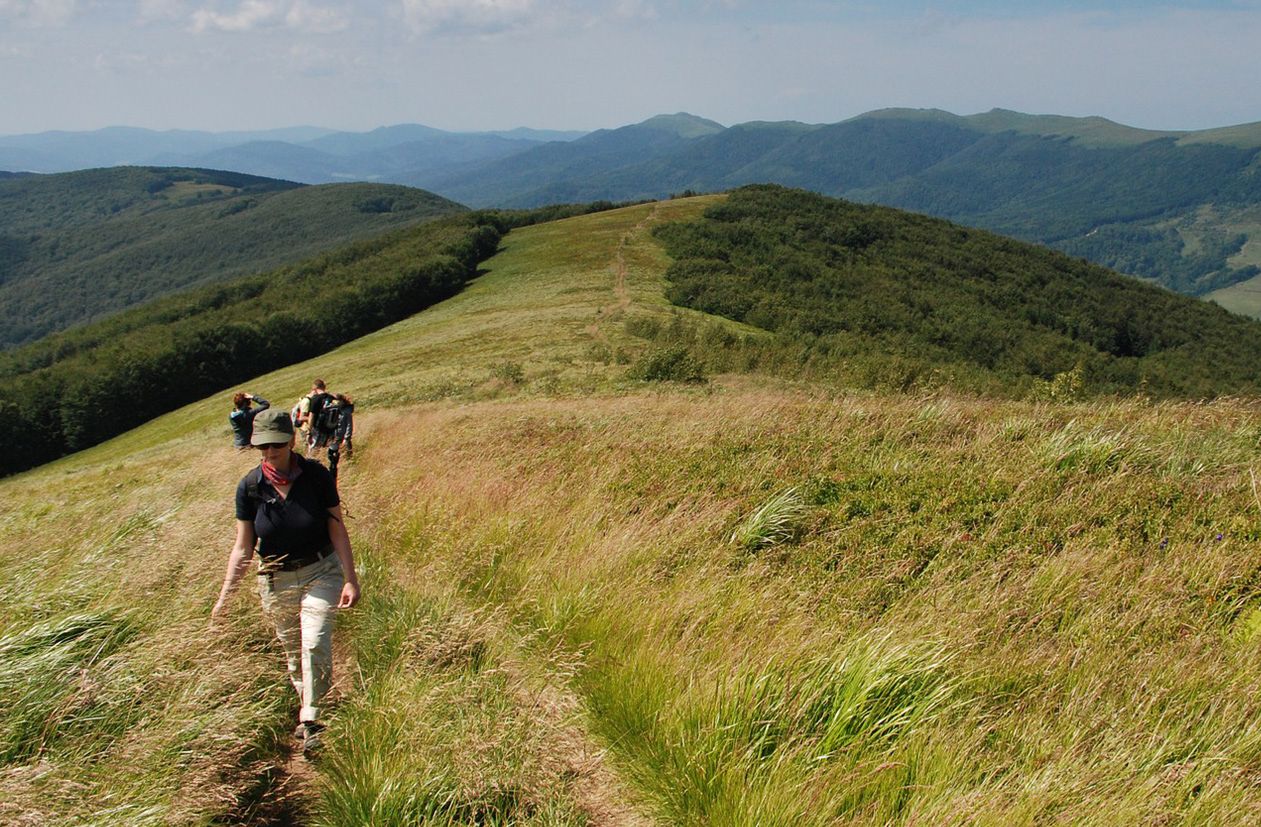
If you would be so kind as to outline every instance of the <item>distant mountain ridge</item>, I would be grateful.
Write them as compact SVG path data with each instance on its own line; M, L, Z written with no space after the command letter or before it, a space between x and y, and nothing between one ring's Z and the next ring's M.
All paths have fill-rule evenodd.
M111 127L88 132L57 131L0 137L0 169L46 173L66 172L97 167L128 166L179 166L216 169L216 163L230 162L234 171L311 183L357 180L403 183L408 176L433 165L424 158L435 147L443 149L442 163L477 161L518 152L547 142L575 140L585 134L579 131L539 130L522 127L506 131L452 132L417 124L399 124L362 132L348 132L307 126L259 131L217 132L186 130L159 131L127 127Z
M1261 122L1185 132L1140 129L1101 118L1027 114L1000 109L962 117L942 110L882 109L833 124L757 121L727 126L687 113L659 115L636 124L582 134L516 130L498 133L454 133L412 123L352 134L302 127L292 133L146 133L142 129L0 137L0 169L23 170L83 159L83 165L113 163L129 140L156 152L154 163L225 169L299 182L372 181L419 187L472 207L533 207L551 203L651 199L685 191L714 192L754 183L775 183L848 199L894 206L1044 244L1190 295L1210 296L1229 308L1261 316L1249 295L1261 292Z
M571 144L540 147L470 169L411 182L471 206L528 207L559 200L628 200L658 198L684 191L717 192L753 183L772 183L929 214L1053 247L1189 295L1208 295L1232 308L1229 294L1214 292L1261 277L1261 123L1195 132L1144 131L1102 119L1028 115L1002 110L964 117L937 110L882 110L835 124L749 123L687 137L651 129L653 122L593 133Z

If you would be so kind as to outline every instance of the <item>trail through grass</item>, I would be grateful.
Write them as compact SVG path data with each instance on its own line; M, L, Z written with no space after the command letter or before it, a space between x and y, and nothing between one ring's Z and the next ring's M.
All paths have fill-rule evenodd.
M647 231L657 222L698 212L705 201L684 200L603 213L514 232L481 277L456 299L309 363L260 378L249 388L283 404L317 375L358 396L356 454L340 480L365 587L364 604L341 619L345 657L326 758L315 767L306 819L311 824L1252 824L1261 814L1256 615L1261 606L1255 472L1261 408L1254 400L1152 405L1141 400L1062 404L829 391L753 376L721 375L700 386L629 381L629 366L656 343L635 333L701 319L662 300L663 257ZM280 661L249 594L236 600L226 628L205 632L231 536L230 491L253 459L227 448L227 390L81 455L0 483L9 597L1 614L0 821L198 824L265 813L292 712Z

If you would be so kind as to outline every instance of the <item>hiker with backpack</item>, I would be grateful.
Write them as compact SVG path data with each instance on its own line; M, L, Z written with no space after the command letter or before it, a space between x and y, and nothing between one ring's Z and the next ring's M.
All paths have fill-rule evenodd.
M264 398L245 392L237 392L233 398L233 409L229 415L229 422L233 432L233 442L235 447L242 450L249 449L254 419L259 412L269 409L270 403Z
M327 391L325 382L318 378L313 381L311 390L300 399L296 407L298 415L295 421L305 432L307 450L315 448L316 436L316 429L315 424L321 413L324 406L332 397Z
M327 448L329 469L335 482L337 478L341 447L345 445L347 459L353 454L353 418L354 404L352 398L344 394L329 394L329 399L321 406L319 414L314 417L310 444L313 449Z
M317 461L303 457L295 451L296 434L289 412L272 409L257 415L250 443L260 451L261 464L243 477L236 488L236 540L229 557L223 585L211 613L212 623L220 616L258 548L257 583L265 614L269 617L286 656L289 678L300 699L299 721L295 736L301 739L304 755L317 750L322 729L321 702L332 684L332 635L335 610L352 608L361 597L349 537L343 519L338 491L329 471Z

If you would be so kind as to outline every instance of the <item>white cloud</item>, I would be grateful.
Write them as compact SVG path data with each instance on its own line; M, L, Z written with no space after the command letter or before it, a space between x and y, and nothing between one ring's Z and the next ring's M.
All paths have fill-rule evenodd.
M0 16L7 16L27 25L38 27L53 27L64 26L74 15L77 10L77 0L0 0Z
M330 33L344 30L350 23L340 10L329 7L315 5L304 0L293 0L289 3L282 0L242 0L233 11L220 13L209 7L198 9L193 15L193 30L200 33L214 30L229 32L246 32L258 29L283 26L291 29L316 33Z
M348 69L344 56L323 49L301 44L296 44L287 49L288 65L293 71L302 76L310 78L325 77L335 77Z
M218 30L233 32L249 31L263 26L274 25L281 18L283 11L281 4L275 0L245 0L231 13L219 13L208 8L198 9L193 16L193 30L199 32Z
M536 11L535 0L402 0L403 17L409 27L417 33L441 32L496 33L520 27L530 22Z
M296 0L289 9L285 19L286 25L292 28L315 33L324 34L339 32L349 27L349 21L344 13L337 9L316 6L302 0Z
M113 72L146 68L152 66L155 62L151 56L140 52L126 51L128 52L105 52L97 54L93 62L93 66L97 71L106 72Z
M657 20L659 15L655 6L647 0L616 0L613 7L613 14L619 17L633 19Z
M137 0L137 19L142 23L148 23L182 18L186 12L186 0Z

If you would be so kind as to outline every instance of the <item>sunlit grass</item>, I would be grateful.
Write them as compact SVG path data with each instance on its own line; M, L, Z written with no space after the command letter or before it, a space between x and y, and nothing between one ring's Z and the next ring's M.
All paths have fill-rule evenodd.
M741 824L1247 824L1261 816L1261 638L1256 469L1261 410L1254 400L1150 404L1140 399L1057 404L793 387L765 376L715 375L706 387L628 381L625 371L656 339L636 334L694 322L660 298L664 262L647 229L699 204L669 201L514 232L483 275L456 299L309 363L260 378L248 388L286 406L317 374L358 398L356 456L342 468L341 484L365 587L364 604L343 618L340 693L309 813L312 823ZM0 821L166 824L242 819L263 799L293 711L278 656L249 593L238 596L224 629L205 631L231 538L231 490L255 458L228 448L226 388L213 397L82 454L0 484L7 596L0 616L0 713Z

